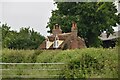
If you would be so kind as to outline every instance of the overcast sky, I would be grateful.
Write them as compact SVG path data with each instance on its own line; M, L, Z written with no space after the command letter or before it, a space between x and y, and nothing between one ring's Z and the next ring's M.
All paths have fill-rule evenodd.
M5 1L7 2L2 2L2 9L1 9L2 11L0 13L2 13L2 15L0 15L1 18L0 19L2 18L2 23L6 23L11 26L11 30L15 30L20 31L18 30L22 27L29 27L29 26L35 30L36 31L41 33L42 35L47 36L47 30L49 29L46 29L47 22L48 22L51 15L51 11L55 9L57 7L52 3L54 3L53 1L49 2L51 1L47 2L43 1L44 2L23 2L25 1L21 2L9 2ZM34 0L30 0L32 1ZM1 6L1 2L0 4Z
M35 31L39 32L43 35L46 36L48 35L47 32L48 29L46 29L47 23L48 22L51 15L51 11L57 8L56 7L53 3L54 3L53 0L2 0L0 3L0 21L2 21L2 23L6 23L11 26L12 31L13 30L17 30L18 32L20 28L23 27L29 27L29 26L35 30ZM120 10L119 11L120 13ZM116 29L117 31L117 28Z

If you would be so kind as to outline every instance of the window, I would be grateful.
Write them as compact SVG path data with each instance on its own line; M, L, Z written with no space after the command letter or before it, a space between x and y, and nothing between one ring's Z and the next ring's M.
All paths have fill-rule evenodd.
M58 42L58 40L55 40L53 46L53 48L58 48L59 47Z
M54 45L53 43L53 48L58 48L59 46L59 39L57 35L55 37Z
M49 39L47 37L46 42L46 49L50 48L49 47Z

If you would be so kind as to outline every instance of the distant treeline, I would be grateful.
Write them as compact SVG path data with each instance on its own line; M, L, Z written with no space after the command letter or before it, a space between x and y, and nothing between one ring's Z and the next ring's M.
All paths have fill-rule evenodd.
M41 33L36 32L32 29L31 31L30 28L31 27L25 28L21 27L19 32L12 30L10 30L11 27L10 26L6 24L2 24L0 27L0 32L2 32L2 36L1 34L2 38L1 40L2 42L2 48L17 49L37 49L38 47L42 42L45 38L43 38L45 37L39 34Z

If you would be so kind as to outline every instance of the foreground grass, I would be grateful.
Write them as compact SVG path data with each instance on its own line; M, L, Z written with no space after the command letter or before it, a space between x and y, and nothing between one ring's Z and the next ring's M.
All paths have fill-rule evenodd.
M35 78L38 77L38 79L41 75L43 79L44 73L47 77L50 75L54 74L58 75L62 75L63 76L58 76L56 77L69 78L118 78L118 52L117 48L112 49L94 48L88 48L84 49L66 50L62 51L64 50L15 50L3 49L2 54L2 62L13 63L63 63L67 64L62 66L58 65L45 65L41 67L41 65L19 65L21 66L15 65L14 66L8 65L3 65L3 68L10 68L14 69L16 68L19 70L13 71L8 71L8 72L4 70L3 73L4 75L10 75L11 73L14 75L16 74L20 76L21 75L28 75ZM42 69L40 68L49 69L62 69L62 71L46 71L32 70L28 70L31 69L39 69L37 68ZM27 71L20 70L20 68L24 69L28 69ZM37 76L31 76L31 74ZM54 77L56 76L51 76ZM5 77L7 76L3 76Z

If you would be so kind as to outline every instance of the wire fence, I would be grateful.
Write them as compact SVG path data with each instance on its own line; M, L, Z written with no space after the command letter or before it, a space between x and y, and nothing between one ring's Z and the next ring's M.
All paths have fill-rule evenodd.
M2 67L0 70L1 71L2 71L1 77L4 78L59 78L57 77L61 76L61 71L66 68L63 67L65 67L65 63L0 63L0 64Z

